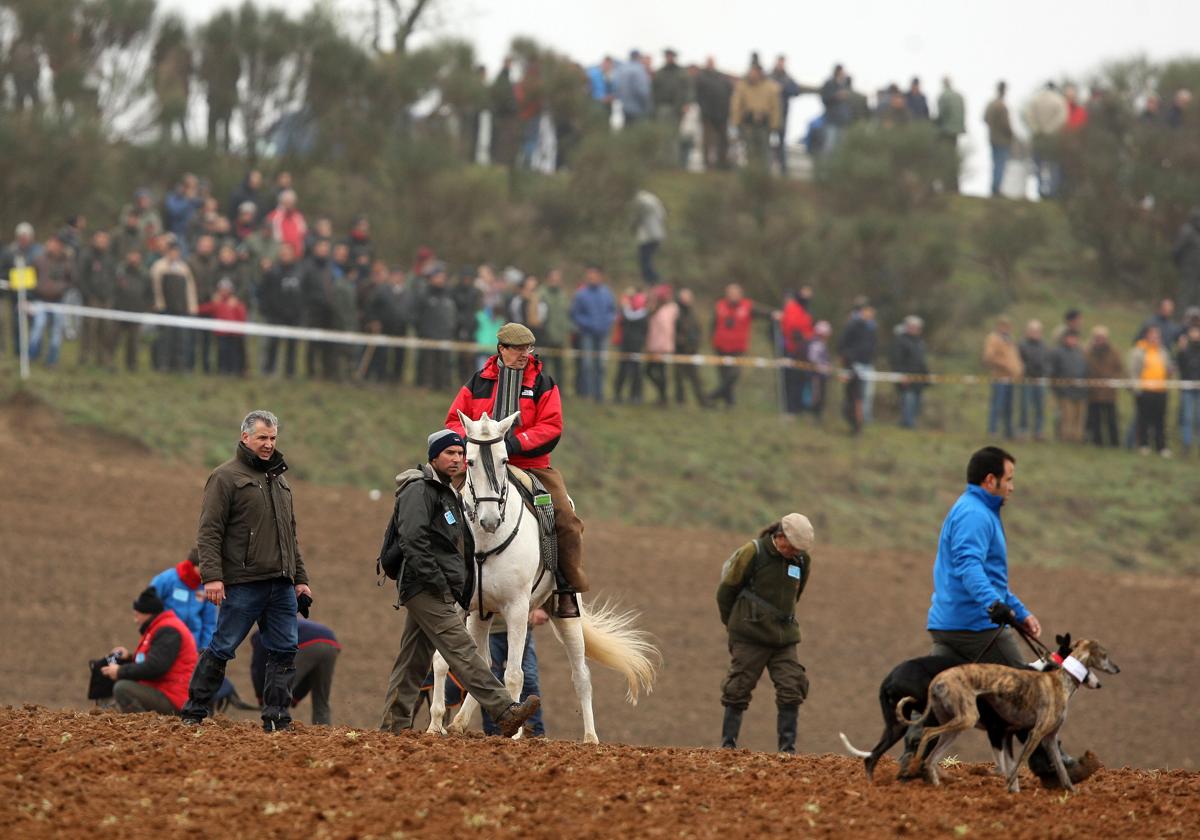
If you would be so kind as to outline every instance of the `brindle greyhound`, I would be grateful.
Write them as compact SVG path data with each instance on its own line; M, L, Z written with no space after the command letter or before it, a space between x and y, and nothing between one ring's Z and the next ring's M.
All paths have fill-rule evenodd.
M1029 729L1029 735L1018 758L1007 768L1000 766L1001 773L1007 772L1009 792L1019 792L1018 770L1032 749L1041 742L1052 759L1060 784L1074 793L1074 787L1064 766L1057 742L1057 735L1065 721L1068 701L1078 687L1100 688L1101 684L1092 669L1111 674L1119 673L1119 668L1111 659L1106 649L1096 641L1082 640L1075 643L1061 670L1049 672L1028 671L1000 665L964 665L942 672L931 681L926 711L919 719L904 720L904 708L912 699L901 700L896 709L897 718L921 726L932 713L941 724L926 728L913 757L919 769L928 744L936 738L937 746L924 761L926 778L933 785L939 784L936 767L959 735L975 726L979 719L976 699L985 698L996 713L1010 725L1012 732ZM998 758L1011 752L1011 744Z

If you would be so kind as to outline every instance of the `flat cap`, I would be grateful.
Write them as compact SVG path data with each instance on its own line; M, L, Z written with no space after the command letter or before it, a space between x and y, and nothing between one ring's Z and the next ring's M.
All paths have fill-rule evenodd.
M536 339L532 331L527 327L518 323L510 322L502 326L497 333L497 339L500 344L518 346L535 344Z
M807 517L799 513L790 513L782 518L782 530L786 539L794 548L804 551L811 551L815 540L813 526Z

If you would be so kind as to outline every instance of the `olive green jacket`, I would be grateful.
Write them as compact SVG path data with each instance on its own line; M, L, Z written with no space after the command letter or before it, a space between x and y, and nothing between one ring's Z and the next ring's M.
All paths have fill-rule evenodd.
M200 571L203 582L222 581L228 586L285 576L296 584L308 584L308 579L297 540L291 488L283 475L288 466L277 449L270 461L263 462L240 442L235 457L217 467L210 475L205 487L197 538Z
M800 629L795 617L795 607L807 583L812 561L806 552L791 560L785 559L775 548L769 536L746 543L725 562L716 596L721 618L732 640L773 647L781 647L798 643L801 637Z

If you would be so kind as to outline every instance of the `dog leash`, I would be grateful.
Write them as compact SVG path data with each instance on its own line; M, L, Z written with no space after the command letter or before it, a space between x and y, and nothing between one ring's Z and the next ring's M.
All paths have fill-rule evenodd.
M1003 632L1007 625L1001 624L991 638L988 643L972 662L974 664L979 663L993 646Z

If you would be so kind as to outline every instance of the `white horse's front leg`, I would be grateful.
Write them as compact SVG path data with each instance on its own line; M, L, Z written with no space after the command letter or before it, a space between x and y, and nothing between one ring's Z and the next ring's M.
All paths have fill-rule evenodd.
M529 603L527 598L519 603L508 605L504 611L504 619L506 623L507 657L504 673L504 684L511 697L519 701L524 687L523 656L528 630ZM524 731L524 726L513 738L520 738Z
M491 623L491 619L484 621L479 620L475 612L467 614L466 627L467 632L473 639L480 655L486 664L490 664L490 648L487 638ZM464 691L463 702L459 711L450 724L449 731L456 734L461 734L465 733L470 724L475 711L478 706L478 701L468 691Z
M447 663L440 653L435 652L432 665L433 669L433 684L430 697L430 721L427 732L431 734L446 734L446 730L443 725L446 706L445 684L449 668Z
M583 629L583 622L587 620L586 615L581 618L552 618L566 650L571 670L572 680L577 696L583 721L585 743L598 743L592 704L592 687L589 668L585 658L585 647Z

